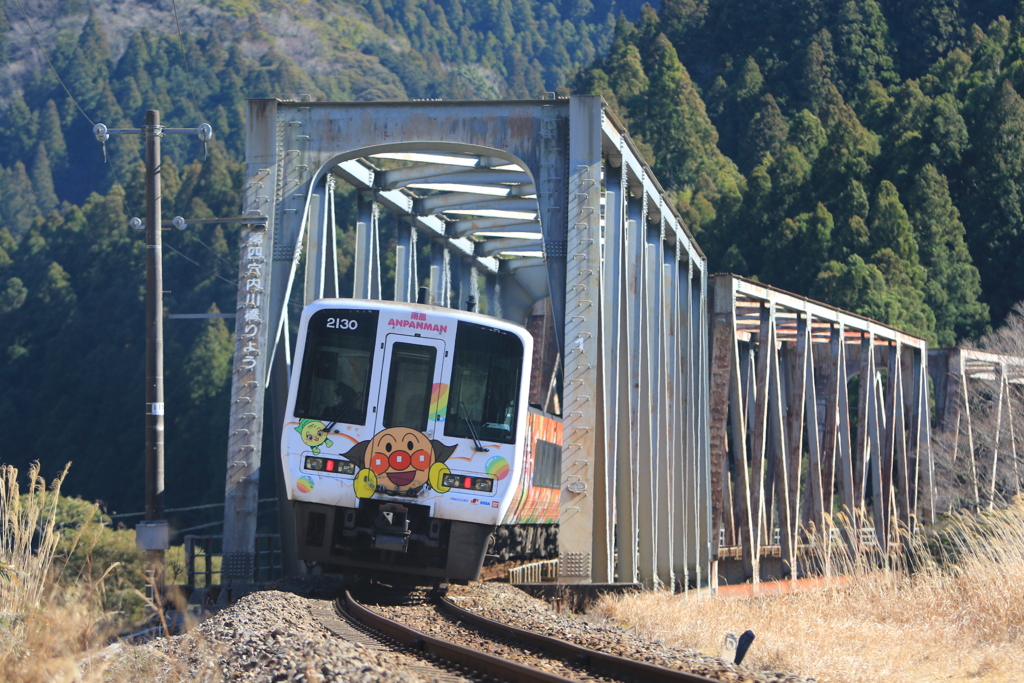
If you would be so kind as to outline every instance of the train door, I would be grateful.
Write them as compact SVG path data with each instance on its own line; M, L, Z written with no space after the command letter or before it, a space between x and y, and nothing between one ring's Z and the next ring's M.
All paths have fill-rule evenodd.
M442 382L442 371L446 348L442 340L395 334L388 334L385 340L382 377L380 382L375 421L376 432L395 427L404 427L414 429L433 439L436 426L435 414L430 410L433 388Z

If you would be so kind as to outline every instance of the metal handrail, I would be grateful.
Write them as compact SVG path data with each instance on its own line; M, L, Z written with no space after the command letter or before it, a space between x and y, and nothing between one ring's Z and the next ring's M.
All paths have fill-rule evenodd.
M219 585L222 578L222 571L213 569L213 558L218 557L223 558L223 552L214 552L215 545L223 541L223 535L186 535L184 538L187 584L190 588L195 588L197 579L196 558L204 558L204 568L198 575L204 577L204 588ZM279 546L280 536L276 534L257 534L252 581L256 583L268 582L280 577L283 568L282 551ZM214 575L217 575L218 582L214 583ZM261 558L266 558L267 562L261 562ZM278 547L274 548L276 539ZM262 550L261 545L265 546Z
M559 568L559 559L552 559L528 564L513 568L509 570L509 583L516 584L538 583L557 580Z

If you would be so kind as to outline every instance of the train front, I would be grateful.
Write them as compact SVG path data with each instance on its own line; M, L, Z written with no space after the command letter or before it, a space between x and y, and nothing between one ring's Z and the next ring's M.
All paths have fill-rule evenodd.
M387 579L399 576L419 582L465 582L478 578L491 532L508 510L523 461L532 339L524 328L488 316L425 305L337 299L316 301L303 311L299 335L282 444L283 469L296 520L297 557L301 560L318 563L324 571Z

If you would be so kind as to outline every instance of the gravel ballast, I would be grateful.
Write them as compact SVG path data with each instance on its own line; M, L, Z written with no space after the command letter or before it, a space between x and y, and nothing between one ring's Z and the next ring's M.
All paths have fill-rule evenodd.
M193 682L352 681L359 683L419 683L423 681L449 681L451 674L432 675L421 659L397 648L368 646L346 639L328 615L329 603L288 592L270 590L249 594L206 620L186 635L154 640L149 645L121 647L113 670L136 670L148 680ZM811 683L814 679L749 669L694 651L670 647L601 619L575 614L559 614L550 606L507 584L488 583L452 587L448 596L454 603L491 619L566 640L588 648L732 683ZM444 618L434 614L433 630L437 630ZM570 674L557 664L551 673ZM578 673L571 677L587 680L588 676ZM384 609L397 615L401 608ZM303 594L300 585L288 587Z
M490 583L452 587L448 596L455 604L495 621L561 639L594 650L733 683L814 683L814 679L767 671L755 671L694 650L671 647L618 626L606 620L577 614L558 614L548 603L532 597L508 584Z
M171 680L179 672L185 680L205 683L209 681L231 681L259 683L277 681L352 681L358 683L423 683L428 680L407 669L407 657L401 653L373 651L359 644L335 638L311 613L311 600L293 594L276 591L264 591L248 595L200 624L196 630L185 635L155 640L150 645L165 656Z

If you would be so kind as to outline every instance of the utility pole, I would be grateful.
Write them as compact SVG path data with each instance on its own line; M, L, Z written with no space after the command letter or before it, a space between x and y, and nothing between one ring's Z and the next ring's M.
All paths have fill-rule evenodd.
M151 524L159 522L167 538L165 543L162 538L158 548L146 548L150 567L154 572L154 586L163 589L164 552L169 546L169 535L164 517L164 423L162 263L161 149L160 139L162 135L159 111L149 109L146 113L146 124L143 130L146 142L146 271L147 277L146 300L146 438L145 454L146 498L145 521Z
M139 129L108 129L101 123L94 126L94 135L104 146L110 135L142 135L146 141L146 280L146 375L145 518L136 528L136 547L146 552L151 585L155 594L163 593L164 553L169 547L169 530L164 515L164 423L162 261L161 162L161 137L173 133L197 135L204 145L212 138L212 127L205 122L195 129L169 129L161 126L159 110L148 110L146 114L146 125ZM130 225L138 230L143 226L138 218L132 218Z

